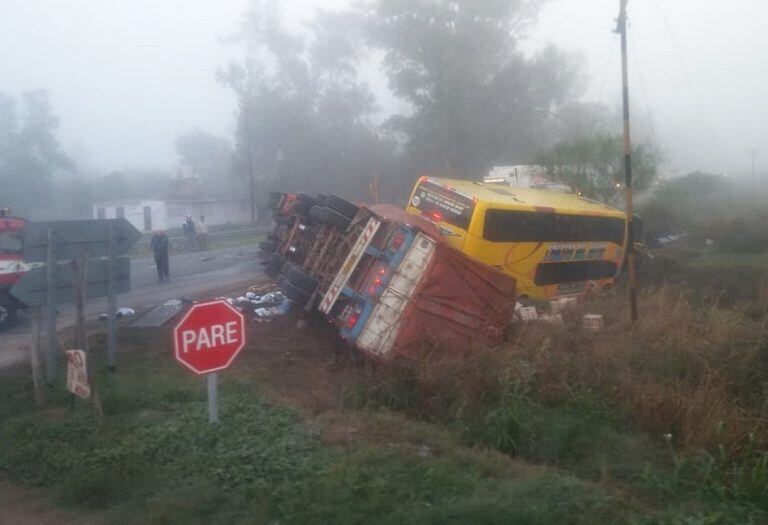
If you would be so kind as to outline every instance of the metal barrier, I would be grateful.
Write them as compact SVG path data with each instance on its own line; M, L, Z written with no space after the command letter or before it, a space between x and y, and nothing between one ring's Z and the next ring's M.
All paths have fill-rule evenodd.
M266 234L273 230L271 226L253 228L213 232L207 234L208 243L211 244L221 240L244 238L260 234ZM169 237L170 247L171 253L178 253L186 251L184 246L185 240L184 236ZM132 254L137 254L148 253L150 249L151 236L142 239L136 243L131 251Z

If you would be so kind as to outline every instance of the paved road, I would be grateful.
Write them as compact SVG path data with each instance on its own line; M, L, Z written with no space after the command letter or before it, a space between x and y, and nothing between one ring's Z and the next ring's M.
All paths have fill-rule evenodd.
M118 295L118 307L145 308L160 304L171 298L199 296L209 291L214 295L217 290L263 278L262 267L256 259L256 247L239 247L176 255L172 256L170 263L171 280L167 283L158 283L153 258L136 257L131 260L132 288L130 292ZM18 347L31 344L31 323L28 315L20 313L19 324L0 334L0 369L9 366L28 357ZM106 311L106 298L89 300L86 309L86 321L97 319L99 314ZM58 328L65 328L74 325L74 306L65 305L60 308Z

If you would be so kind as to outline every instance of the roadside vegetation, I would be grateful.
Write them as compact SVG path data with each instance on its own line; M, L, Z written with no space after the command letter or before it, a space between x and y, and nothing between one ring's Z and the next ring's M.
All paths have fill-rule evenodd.
M589 308L605 315L607 328L598 334L582 332L574 317L561 327L535 323L519 327L508 345L494 349L476 348L467 360L444 360L434 353L417 362L378 366L341 347L324 323L311 321L307 332L295 331L295 317L250 326L252 346L222 378L222 424L216 428L206 424L203 382L181 370L170 358L166 331L124 334L122 344L129 349L115 378L97 375L106 418L100 427L87 404L79 400L72 409L61 388L50 392L45 408L34 409L27 370L2 371L0 388L0 472L19 483L50 488L58 503L73 508L103 509L115 523L362 523L763 523L768 517L768 302L723 307L691 302L683 289L666 286L644 294L640 302L642 321L634 331L628 324L623 297L598 297ZM101 338L94 338L94 355L101 355Z

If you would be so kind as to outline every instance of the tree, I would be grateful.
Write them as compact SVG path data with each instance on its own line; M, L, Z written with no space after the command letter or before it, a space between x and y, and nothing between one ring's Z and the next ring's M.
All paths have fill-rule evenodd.
M180 165L187 170L190 175L199 179L201 189L205 195L212 196L216 195L221 196L240 195L242 191L242 184L234 175L233 171L236 167L233 149L228 140L196 128L178 137L175 142L176 150L180 158Z
M559 143L540 155L538 163L546 167L548 176L552 181L566 184L574 190L588 197L612 204L618 204L623 194L624 168L623 139L618 135L592 135L577 138ZM650 145L637 145L632 150L633 185L638 192L649 188L656 178L661 158L660 153Z
M533 20L540 2L532 0L374 0L366 13L368 42L385 52L384 65L391 89L413 107L412 114L394 116L387 125L407 137L406 155L413 170L422 170L460 177L476 176L494 165L516 163L531 156L537 149L542 127L547 119L546 113L575 98L579 86L577 70L572 59L551 46L529 59L517 46L525 29Z
M253 0L240 36L250 51L243 63L231 64L219 73L220 80L236 92L239 102L236 153L237 166L250 182L252 196L258 188L278 188L291 191L340 193L353 199L366 196L369 181L374 171L386 171L383 167L391 156L390 143L375 132L369 118L375 108L375 100L367 86L357 78L357 64L361 51L355 27L355 18L348 13L319 12L306 34L300 37L289 33L282 27L275 2Z
M175 142L175 147L183 166L188 167L193 177L205 178L217 175L228 170L227 162L229 162L230 146L227 140L196 128L178 137Z
M22 103L20 115L17 109L16 101L11 97L0 93L0 188L3 200L2 205L12 207L22 214L30 215L37 213L45 215L50 208L53 192L52 177L56 171L74 171L74 163L62 152L55 135L58 125L58 120L50 105L47 92L43 90L24 93L21 98Z

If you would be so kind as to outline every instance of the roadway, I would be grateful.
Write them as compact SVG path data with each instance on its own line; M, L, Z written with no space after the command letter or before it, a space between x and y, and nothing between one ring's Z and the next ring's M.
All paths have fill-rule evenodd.
M131 259L131 291L118 295L118 307L127 307L142 310L164 303L167 299L178 299L184 297L201 297L209 293L216 296L217 291L263 278L262 267L256 256L257 250L256 246L248 246L172 255L170 262L170 282L158 283L154 260L150 257L136 256ZM29 358L22 348L30 345L32 338L31 315L21 312L17 324L0 334L0 369ZM97 320L100 313L106 312L106 297L87 300L86 311L86 322ZM74 305L66 304L59 308L58 326L59 330L73 326L75 319Z

